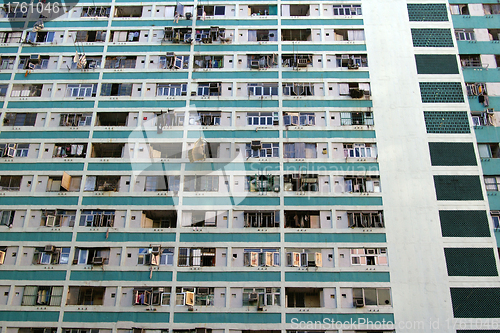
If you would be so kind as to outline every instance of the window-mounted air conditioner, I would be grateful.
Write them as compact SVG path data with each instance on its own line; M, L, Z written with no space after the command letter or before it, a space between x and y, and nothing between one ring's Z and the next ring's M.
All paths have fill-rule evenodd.
M261 149L262 146L261 141L251 141L251 149L256 150Z
M44 252L55 252L55 246L51 245L46 245L44 248Z
M31 54L29 60L34 61L32 60L39 61L41 58L42 57L38 54Z
M92 260L92 264L95 265L103 265L104 261L104 258L102 257L94 257Z
M258 294L256 293L251 293L250 295L249 293L249 297L248 301L250 302L254 302L258 300Z
M151 253L156 254L158 254L160 251L160 245L152 245L151 248L152 249Z
M355 307L359 308L360 307L364 307L365 303L364 305L364 299L362 298L356 298L355 300L354 298L354 303Z

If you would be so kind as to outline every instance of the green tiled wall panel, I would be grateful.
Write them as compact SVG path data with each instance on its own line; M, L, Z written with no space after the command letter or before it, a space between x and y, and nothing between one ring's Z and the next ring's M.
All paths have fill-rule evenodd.
M181 272L177 271L177 281L202 282L208 281L213 282L219 281L226 282L247 282L254 281L263 282L280 281L280 272L254 272L252 271L230 272Z
M434 180L437 198L439 200L483 200L483 196L481 188L480 178L477 176L462 176L440 175L435 175Z
M149 232L151 233L143 232L134 232L130 233L120 232L78 232L76 240L78 242L145 242L153 242L157 243L168 242L175 242L175 233L161 232Z
M93 270L77 271L73 270L70 276L70 280L75 281L172 281L172 272L168 271L154 271L150 278L150 271L117 271L97 270Z
M173 171L177 171L181 169L181 164L169 163L132 163L126 162L124 163L89 163L87 170L92 171L129 171L133 170L152 171L162 171L166 170Z
M340 233L336 234L328 233L286 233L285 236L285 242L296 243L361 243L365 242L370 243L379 243L386 242L386 235L381 233L365 234L348 234ZM385 229L381 229L382 233Z
M153 108L158 109L179 108L185 106L186 102L181 100L134 100L136 101L128 100L112 100L108 101L98 101L98 108L125 108L129 109L134 108Z
M55 232L0 232L0 241L19 242L35 242L39 241L48 242L66 242L71 241L72 237L72 233L68 232Z
M317 206L329 206L344 205L353 206L351 205L360 206L365 206L382 205L382 197L317 197L312 197L309 196L305 197L285 197L285 206L310 206L308 205Z
M423 103L460 103L464 102L464 98L462 88L460 82L420 82L419 85L420 85L421 99Z
M350 324L365 325L369 322L375 323L371 325L376 325L375 322L381 323L384 321L394 323L394 315L389 313L354 313L350 314L342 313L328 314L330 313L311 313L290 313L286 314L286 322L298 325L301 321L307 323L308 321L315 322L319 322L327 324L331 324L332 329L337 324L340 328L343 323L347 322Z
M155 205L170 206L178 204L178 198L166 197L161 196L155 197L108 197L97 196L93 197L84 197L81 205L102 206L122 206Z
M488 192L488 196L487 197L490 210L500 210L500 192Z
M454 316L456 318L500 318L500 313L498 310L500 307L500 288L487 287L489 288L451 288L451 294Z
M162 72L121 72L103 73L103 80L124 80L122 81L129 80L188 80L188 72L180 72L164 71Z
M65 311L63 319L64 322L76 322L99 323L133 322L138 323L161 323L166 326L169 322L169 312L73 312Z
M254 163L237 163L233 162L228 164L220 163L201 163L185 164L185 171L214 171L218 170L233 171L252 171L256 173L262 172L279 171L279 163L256 162Z
M459 112L451 111L442 112L438 111L424 111L424 115L426 124L427 133L449 134L460 133L470 133L470 128L467 111L465 112L457 111Z
M445 248L445 255L448 273L449 276L498 276L498 270L496 265L494 253L492 248Z
M35 54L56 53L60 54L65 53L75 54L75 46L23 46L21 52L23 54ZM85 46L85 53L88 54L97 53L102 54L104 47L102 46ZM109 46L108 51L109 53Z
M489 69L485 68L463 68L462 70L465 83L466 82L500 82L500 75L498 75L498 69L496 68Z
M440 210L439 214L442 232L442 237L490 237L489 223L486 211L474 210Z
M94 107L94 101L39 101L12 101L8 102L8 108L15 109L39 109L43 108L58 109L71 109L86 108L90 109Z
M21 30L24 26L24 23L26 22L14 22L10 21L12 22L1 22L0 24L0 28L5 29L17 29L21 28Z
M209 313L205 312L201 313L191 312L186 312L182 313L175 313L174 318L174 323L203 323L207 324L214 323L237 323L260 324L277 324L281 323L281 314L277 313L236 313L232 312L228 313L219 312L215 313Z
M285 278L286 282L357 282L390 282L389 272L285 272Z
M364 99L352 99L350 100L283 100L283 107L294 108L322 108L345 107L351 108L364 107L372 107L372 101Z
M6 81L10 80L11 76L11 74L9 73L3 73L1 74L0 75L0 80L5 81ZM0 49L1 51L1 47Z
M328 78L349 79L369 79L369 72L362 70L338 71L293 71L283 71L282 74L283 79L324 79Z
M476 139L478 143L489 143L500 142L500 127L488 126L483 126L481 127L475 128L475 133Z
M59 311L10 311L2 310L0 313L0 321L9 322L9 321L24 322L33 322L33 326L36 326L38 322L57 322L59 317Z
M93 80L97 81L99 77L99 73L85 72L67 72L65 73L32 73L27 76L23 73L15 74L15 80L22 81L48 80L52 81L57 80Z
M284 163L283 167L284 171L296 171L301 173L305 172L316 171L379 171L379 167L378 163L365 163L359 162L361 163Z
M192 206L209 206L226 205L249 206L278 206L280 199L276 197L233 197L188 197L184 196L183 201L183 205Z
M36 270L28 271L24 270L20 271L12 271L2 270L2 272L0 275L0 279L5 280L15 280L20 281L24 280L29 281L48 281L52 280L57 281L64 281L66 277L66 271L59 271L53 270L49 271L45 270Z
M142 139L180 139L183 135L183 131L177 131L171 130L165 131L164 130L162 134L158 134L157 131L151 131L139 130L131 131L127 130L123 131L100 131L94 130L93 134L93 138L97 138L104 139L110 138Z
M180 242L246 242L250 243L271 242L280 242L280 233L205 233L201 234L197 233L180 233Z
M436 4L428 3L430 4L424 3L426 4L407 4L407 8L410 21L422 21L426 22L437 21L448 21L448 13L445 4Z
M472 142L429 142L429 146L431 161L431 165L436 166L473 166L477 165L476 157L474 151L474 147Z
M450 29L419 29L415 28L411 30L412 38L414 47L453 47L453 38Z
M500 230L495 230L495 232L494 232L497 244L497 247L500 248Z
M454 55L445 55L439 54L431 55L423 54L414 55L415 57L417 68L417 74L459 74L456 56Z
M0 205L14 205L12 206L20 205L43 206L59 206L59 207L67 205L78 205L78 197L64 197L60 196L48 197L41 197L19 196L14 197L0 197Z
M86 131L49 131L43 130L45 131L2 131L0 134L0 139L54 139L87 139L90 132Z
M260 108L278 108L279 104L278 100L262 100L258 99L252 100L221 100L216 99L212 100L190 100L190 107L205 108L241 108L253 108L251 109Z
M187 137L190 138L198 138L203 137L207 139L212 138L218 139L235 138L253 138L260 139L279 138L279 131L271 130L259 130L258 132L254 130L253 131L247 130L213 130L199 131L195 131L189 130Z
M0 163L0 171L82 171L84 167L84 163Z
M375 138L375 131L371 130L320 130L316 131L310 130L287 130L284 135L288 138Z

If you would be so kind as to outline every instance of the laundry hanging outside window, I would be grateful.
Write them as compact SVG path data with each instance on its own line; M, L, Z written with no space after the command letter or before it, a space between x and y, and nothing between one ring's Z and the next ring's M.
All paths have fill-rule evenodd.
M73 62L77 64L77 68L80 69L85 68L85 67L87 63L85 54L79 55L77 51L74 57Z
M194 143L194 147L188 151L188 157L191 163L192 163L196 161L202 161L206 159L205 149L206 145L206 142L201 138Z

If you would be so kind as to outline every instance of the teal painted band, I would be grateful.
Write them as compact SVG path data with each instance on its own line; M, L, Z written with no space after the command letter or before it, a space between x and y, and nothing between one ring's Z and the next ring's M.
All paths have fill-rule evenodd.
M220 281L225 282L244 282L248 281L269 282L276 282L280 281L280 272L259 272L245 271L243 272L177 272L177 281L194 282Z
M267 233L205 233L201 234L193 233L180 233L180 242L243 242L250 243L273 242L280 242L280 234L276 233L269 234Z
M326 197L309 197L285 197L285 206L307 206L311 205L316 206L382 206L382 198L380 197Z
M312 163L284 163L283 167L284 171L293 172L298 172L302 173L306 172L331 171L359 172L375 171L375 172L379 170L379 166L378 163L327 163L316 162Z
M32 326L36 326L36 322L57 322L59 317L59 311L10 311L2 310L0 313L0 321L4 321L6 322L10 321L21 322L35 322Z
M198 131L194 131L190 130L188 133L188 138L198 138L203 137L207 139L212 138L216 139L237 138L260 138L264 139L275 138L279 138L279 131L271 130L262 130L256 131L244 130L240 131L236 130L214 130Z
M126 72L111 72L103 73L103 80L188 80L188 72L174 72L170 71L156 72L140 72L128 71Z
M73 270L71 273L70 278L71 281L172 281L172 272L168 271L154 271L150 279L150 271L123 271L89 270L81 271L77 271Z
M8 102L8 108L17 109L40 109L44 108L53 109L73 109L86 108L90 109L94 107L94 101L38 101L32 100L34 101L12 101Z
M390 282L390 277L388 272L285 272L285 278L286 282Z
M237 198L233 199L232 197L183 197L183 204L189 206L211 206L230 205L234 205L235 199L237 200L237 206L278 206L280 199L275 197L271 198L253 197Z
M65 311L63 319L64 322L76 322L99 323L133 322L138 323L159 323L167 325L170 319L168 312L73 312Z
M154 108L159 110L161 109L178 108L186 106L186 102L181 100L178 101L174 100L138 100L134 101L128 100L116 100L112 101L98 101L98 108L131 108L129 109L138 108Z
M57 281L64 281L66 278L66 271L54 271L56 270L48 271L41 270L25 271L27 270L19 271L12 271L2 270L2 274L0 274L0 279L5 280L15 280L20 281L24 280L29 281L48 281L52 280ZM1 310L0 313L4 313Z
M173 138L177 139L182 138L184 132L171 130L165 131L161 134L159 134L155 131L147 131L143 130L127 131L129 130L121 131L104 131L94 130L93 134L93 138L100 138L104 139L108 138L121 139L127 138L128 139L160 139Z
M72 233L66 232L55 232L0 232L0 241L19 242L66 242L71 241L72 237Z
M0 163L0 171L82 171L84 167L84 163L74 163L66 162L64 163Z
M296 243L365 243L381 243L386 242L386 235L381 233L361 234L346 234L342 233L338 234L326 233L289 233L285 235L285 242ZM385 231L382 228L381 232Z
M133 170L138 171L177 171L181 169L181 164L167 163L130 163L89 163L87 170L92 171L129 171Z
M36 139L40 138L45 139L65 139L69 138L74 139L87 139L90 132L86 131L76 131L71 131L4 131L0 132L0 139Z
M378 325L374 327L382 327L382 322L390 322L394 325L394 315L387 313L379 313L375 314L365 313L343 314L307 313L290 314L292 313L286 314L286 322L298 324L303 321L305 326L308 321L313 322L319 322L323 324L331 324L333 329L337 323L340 326L345 323L347 325L353 324L358 325Z
M207 323L205 324L214 323L237 323L260 324L277 324L281 323L281 314L277 313L205 313L207 312L199 313L192 313L175 313L174 318L174 323Z
M288 138L376 138L374 130L314 130L290 130L283 133Z
M107 233L103 232L78 232L76 240L78 242L100 242L98 241L107 242L156 242L160 243L165 242L175 242L175 233L166 233L150 232L152 233L140 232L125 233L119 232L111 232Z
M95 197L84 197L82 201L82 205L99 206L145 206L149 205L168 206L178 205L178 198L166 197L162 196L154 197L107 197L97 196Z
M279 171L279 163L255 162L249 160L249 163L235 163L233 162L228 164L218 163L203 163L185 164L185 171L200 171L198 172L209 171L223 170L228 171L249 171L257 173L276 171Z
M43 197L17 196L15 197L0 197L0 205L10 205L15 206L20 205L43 206L57 206L59 207L69 205L78 205L78 197L65 197L59 196L47 197Z

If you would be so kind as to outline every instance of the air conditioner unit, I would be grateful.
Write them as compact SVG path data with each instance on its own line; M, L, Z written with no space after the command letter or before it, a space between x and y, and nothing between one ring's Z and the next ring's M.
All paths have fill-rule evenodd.
M341 55L341 59L349 59L349 55Z
M262 146L261 141L251 141L251 149L255 150L260 149L261 149Z
M376 254L376 249L366 249L366 254Z
M152 249L151 253L156 254L158 254L160 251L160 245L151 245L151 249Z
M356 298L355 300L354 298L354 303L355 307L364 307L365 303L364 305L364 300L361 298Z
M251 293L250 295L249 293L249 297L248 301L250 302L253 302L258 301L258 294L256 293Z
M51 245L46 245L44 248L44 252L55 252L55 246Z
M300 67L307 67L307 59L298 59L297 66Z
M94 257L92 260L92 264L95 265L103 265L104 261L104 258L102 257Z
M250 65L251 68L258 68L260 67L259 62L258 60L251 60Z
M55 224L55 222L56 216L52 215L48 215L47 214L46 221L45 225L49 227L53 227Z
M31 54L29 60L33 61L34 60L39 61L41 58L39 54Z
M492 108L488 108L487 111L487 113L492 114L494 113L494 109Z

